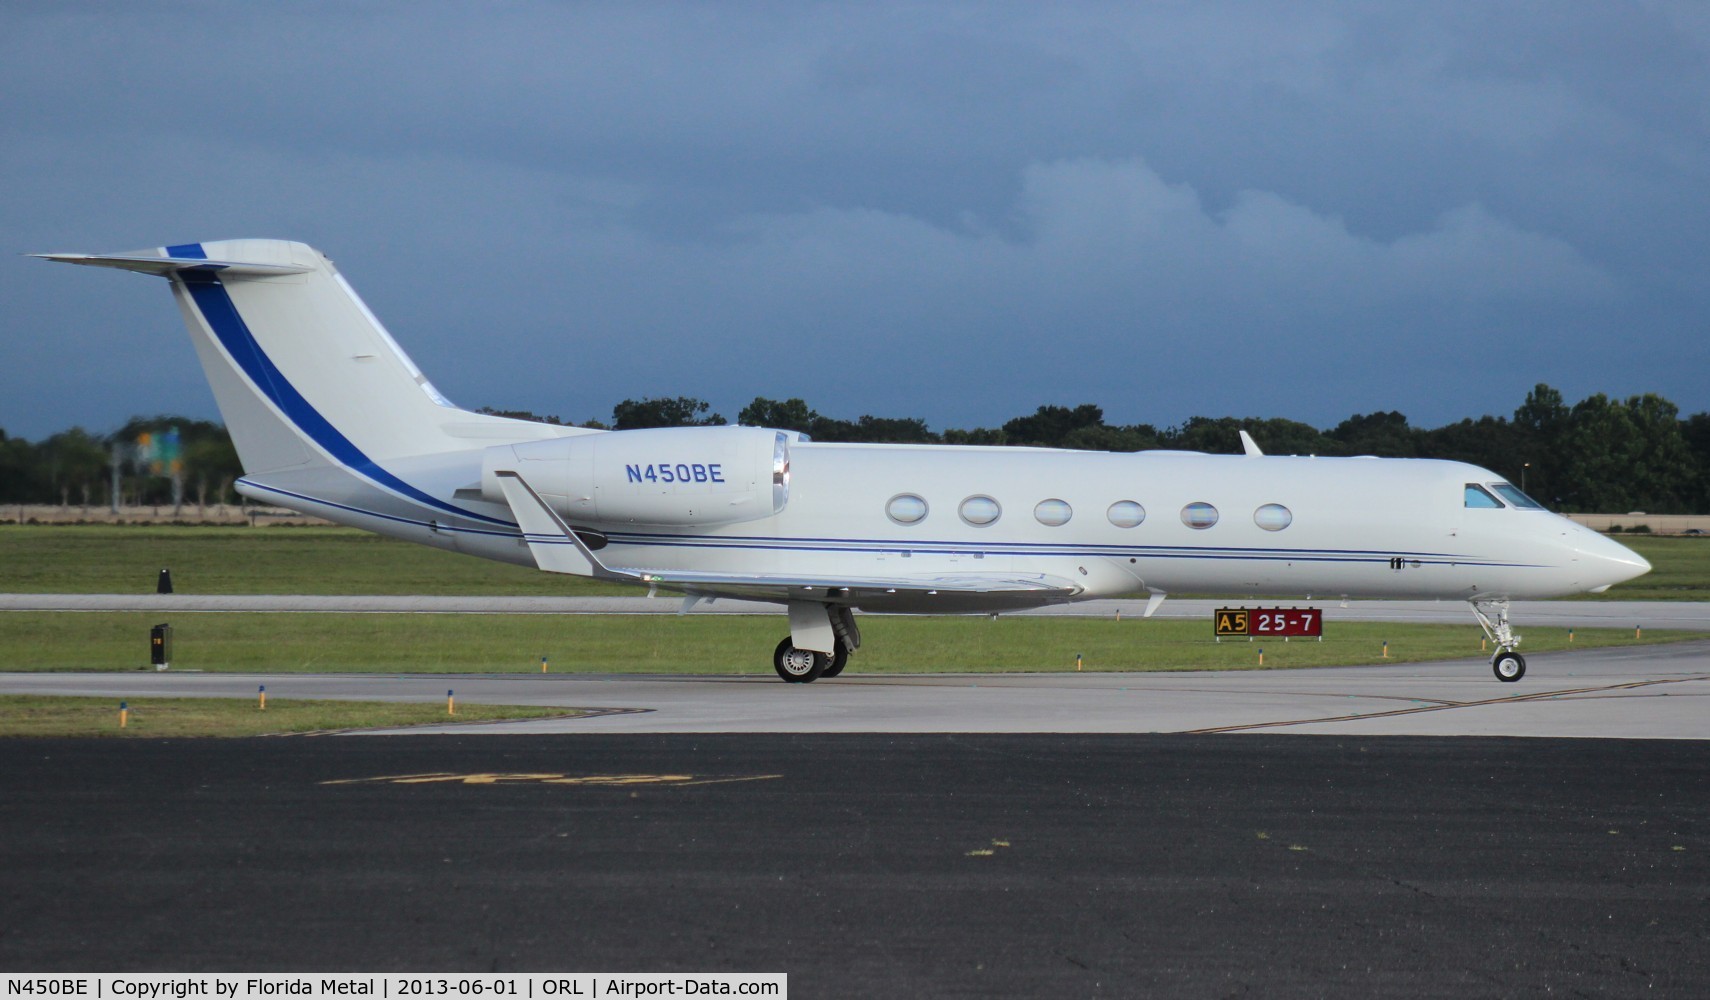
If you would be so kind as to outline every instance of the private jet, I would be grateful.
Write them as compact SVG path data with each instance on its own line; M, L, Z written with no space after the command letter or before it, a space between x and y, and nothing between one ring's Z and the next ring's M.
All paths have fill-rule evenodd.
M682 595L684 610L717 598L755 599L783 605L790 630L773 651L773 668L788 683L836 677L862 644L856 610L890 613L996 613L1120 595L1147 594L1147 617L1170 592L1465 600L1495 647L1492 670L1501 681L1518 681L1526 671L1508 602L1601 591L1649 571L1645 558L1550 511L1487 468L1442 460L1270 456L1243 431L1241 456L1178 452L1098 453L1042 448L824 443L791 431L745 425L604 431L510 419L458 408L423 375L325 255L302 242L233 239L111 254L40 253L47 260L136 271L168 280L245 471L235 488L249 498L375 532L460 553Z

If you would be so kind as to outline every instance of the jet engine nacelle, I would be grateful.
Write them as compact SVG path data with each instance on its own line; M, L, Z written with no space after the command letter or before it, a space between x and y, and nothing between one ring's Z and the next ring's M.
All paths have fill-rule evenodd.
M481 487L484 500L506 503L496 472L515 471L557 512L576 523L609 522L657 525L716 525L754 520L782 513L789 496L789 434L762 427L688 427L615 431L492 447L484 453Z

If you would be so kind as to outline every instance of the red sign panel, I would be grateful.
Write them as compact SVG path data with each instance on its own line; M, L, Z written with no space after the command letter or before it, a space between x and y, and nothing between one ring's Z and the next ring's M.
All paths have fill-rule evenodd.
M1276 608L1222 608L1214 613L1214 634L1220 636L1277 637L1281 638L1304 637L1322 637L1322 609Z

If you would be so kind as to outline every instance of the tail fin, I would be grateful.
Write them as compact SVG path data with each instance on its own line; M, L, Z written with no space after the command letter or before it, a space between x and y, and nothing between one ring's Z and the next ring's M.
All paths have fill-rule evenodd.
M324 255L303 243L272 240L238 240L172 246L117 255L43 254L46 259L139 271L168 278L246 473L252 475L323 466L343 467L395 490L400 484L377 463L403 458L555 436L576 431L470 412L455 407L430 384Z

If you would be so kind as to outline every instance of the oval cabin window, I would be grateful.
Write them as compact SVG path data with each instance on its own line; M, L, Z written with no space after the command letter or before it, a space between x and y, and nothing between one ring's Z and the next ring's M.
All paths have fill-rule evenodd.
M1213 505L1203 502L1195 502L1187 505L1182 509L1181 517L1184 524L1197 530L1203 530L1214 526L1219 518L1218 512Z
M1256 524L1263 529L1269 531L1279 531L1289 526L1292 522L1292 513L1288 508L1282 505L1273 503L1261 506L1255 512L1254 519Z
M925 500L917 495L909 494L900 494L889 501L886 509L888 517L896 523L907 525L919 522L927 515L929 509Z
M1065 501L1053 498L1042 501L1036 505L1034 513L1037 520L1042 524L1049 526L1059 526L1068 522L1072 516L1072 507Z
M1001 508L997 501L990 497L981 495L970 497L962 502L959 513L962 519L970 525L985 526L997 521L1001 514Z
M1145 510L1139 503L1129 500L1124 500L1112 504L1107 511L1107 519L1114 525L1121 528L1132 528L1142 523L1145 517Z

